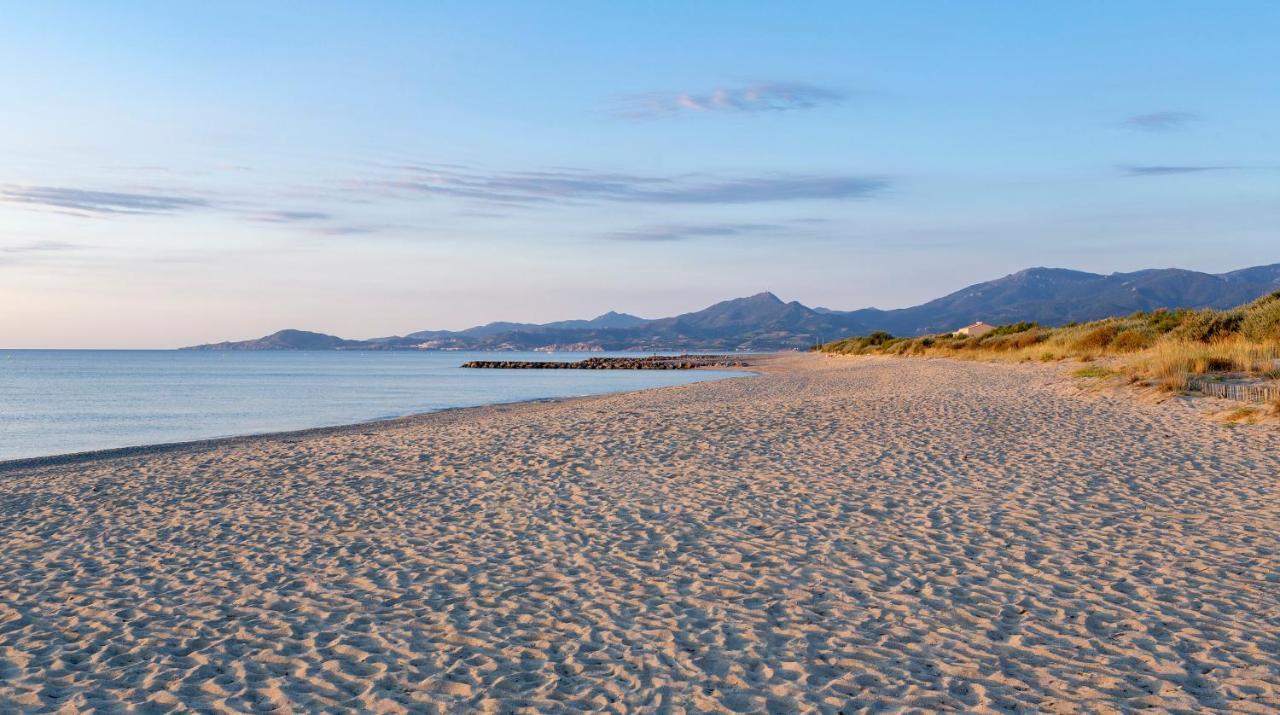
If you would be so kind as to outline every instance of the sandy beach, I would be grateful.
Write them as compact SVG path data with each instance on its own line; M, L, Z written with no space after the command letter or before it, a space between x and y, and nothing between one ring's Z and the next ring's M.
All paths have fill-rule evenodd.
M1126 712L1131 710L1276 712L1280 703L1280 436L1275 427L1224 426L1199 417L1196 406L1082 392L1055 367L798 355L765 360L763 375L618 395L462 410L366 427L278 436L0 471L0 712L270 711L459 712Z

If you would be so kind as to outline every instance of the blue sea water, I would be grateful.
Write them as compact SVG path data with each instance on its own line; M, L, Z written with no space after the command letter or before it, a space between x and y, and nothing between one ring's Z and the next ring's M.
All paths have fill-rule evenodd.
M451 408L525 400L598 394L688 383L744 374L720 371L471 370L458 367L469 359L577 360L602 353L486 353L403 351L204 352L180 351L78 351L0 350L0 460L142 445L338 425Z

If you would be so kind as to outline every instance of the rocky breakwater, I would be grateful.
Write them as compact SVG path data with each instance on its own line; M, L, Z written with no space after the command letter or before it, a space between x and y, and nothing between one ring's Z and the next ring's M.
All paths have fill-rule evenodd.
M747 367L749 363L742 358L725 355L680 355L676 356L623 357L596 357L574 362L558 361L471 361L463 364L462 368L508 369L583 369L606 370L683 370L701 368Z

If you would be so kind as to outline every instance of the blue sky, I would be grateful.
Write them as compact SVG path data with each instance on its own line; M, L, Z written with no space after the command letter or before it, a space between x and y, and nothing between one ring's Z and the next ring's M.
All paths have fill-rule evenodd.
M1215 272L1280 260L1280 49L1280 4L1272 2L512 3L1 3L0 78L7 104L0 118L0 344L6 347L160 347L254 336L291 326L360 338L499 320L546 321L621 310L655 318L766 289L809 304L840 308L907 306L1032 264L1106 272L1172 265Z

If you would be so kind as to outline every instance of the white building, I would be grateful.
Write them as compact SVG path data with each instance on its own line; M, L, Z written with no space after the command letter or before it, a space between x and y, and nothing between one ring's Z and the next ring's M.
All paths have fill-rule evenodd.
M957 334L974 337L980 337L995 330L995 327L980 321L967 325L955 331Z

